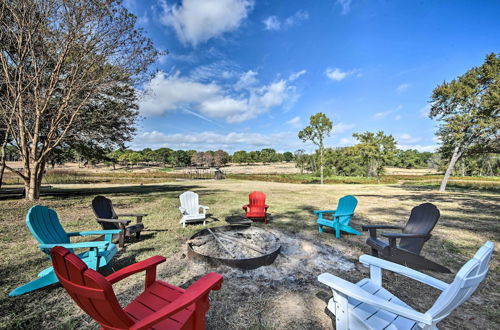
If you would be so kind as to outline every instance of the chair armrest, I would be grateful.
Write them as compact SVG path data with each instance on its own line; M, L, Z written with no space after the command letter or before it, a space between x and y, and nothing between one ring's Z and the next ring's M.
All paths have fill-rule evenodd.
M420 282L428 285L438 289L442 291L448 288L449 284L430 276L412 269L389 261L371 256L367 255L360 256L359 261L366 266L379 268L391 271L413 279Z
M207 210L208 209L210 208L208 206L200 205L199 205L199 207Z
M183 214L187 213L186 212L186 209L183 207L179 207L180 212Z
M149 258L131 265L125 267L113 273L106 277L107 280L112 284L113 284L131 275L145 270L148 271L152 271L156 272L156 267L157 265L166 261L166 258L161 256L154 256Z
M376 230L379 229L398 229L402 230L402 227L398 226L388 225L362 225L362 230L365 231L369 230L370 239L371 238L375 239L377 238L377 234Z
M269 207L269 205L265 204L264 207L266 209L270 208Z
M136 214L117 214L118 217L122 216L131 217L143 217L148 215L149 214L142 213L138 213Z
M194 283L180 296L168 305L153 313L143 319L130 327L130 329L143 330L151 328L155 324L178 312L183 309L199 300L204 298L212 290L219 290L221 286L223 279L221 275L216 273L211 272L206 275Z
M389 239L389 246L392 247L396 247L396 239L399 238L424 238L427 240L432 236L429 234L415 234L397 233L383 233L380 235Z
M355 213L336 213L335 211L334 216L334 217L347 216L351 216Z
M99 235L116 234L120 234L121 230L120 229L117 229L113 230L104 230L92 231L72 232L67 233L67 234L69 237L78 236L82 236Z
M421 313L410 308L398 305L373 295L354 284L328 273L324 273L318 276L318 280L322 283L327 285L335 291L363 302L375 307L397 314L415 321L424 323L430 325L432 322L432 317L429 315Z
M313 212L314 214L327 213L335 213L336 210L314 210Z
M39 244L39 248L42 249L50 249L57 246L61 246L68 249L85 248L105 248L111 243L108 241L92 241L94 242L89 242L69 243L65 243L43 244Z
M242 209L246 211L248 207L249 209L250 205L249 204L245 204L247 205L242 206Z
M391 237L398 238L430 238L431 236L431 234L418 234L400 233L382 233L381 236L388 238L393 238Z
M130 220L111 219L101 218L96 218L97 221L99 221L113 223L122 223L126 225L126 224L130 222Z

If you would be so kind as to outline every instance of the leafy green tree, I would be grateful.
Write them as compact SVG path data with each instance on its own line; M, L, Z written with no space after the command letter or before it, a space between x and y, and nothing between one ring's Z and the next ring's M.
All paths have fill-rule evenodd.
M324 151L324 139L329 136L332 129L332 123L330 119L324 114L320 112L310 117L310 125L306 127L298 133L298 137L304 142L309 141L313 142L314 144L318 146L320 155L320 166L321 184L323 184L324 178L324 159L323 155Z
M303 149L299 149L294 152L294 156L296 163L296 167L300 168L300 171L302 175L305 169L308 162L308 158L307 155Z
M169 157L173 151L172 149L168 148L160 148L156 150L154 150L154 161L160 163L167 164L169 161Z
M361 156L360 147L358 146L351 146L353 147L334 148L336 149L330 148L325 149L325 166L331 174L342 176L364 176L366 173L366 171L363 160Z
M150 163L155 161L155 155L152 149L150 148L146 148L142 150L141 153L143 157L143 161Z
M434 89L431 100L430 118L435 118L441 123L436 134L441 139L441 146L440 150L444 157L449 159L448 165L440 186L439 191L445 191L447 183L456 163L463 155L477 153L500 152L500 119L499 115L500 109L500 57L493 53L486 56L485 62L479 67L475 67L450 82L445 82Z
M375 134L371 132L359 133L352 134L360 143L357 145L361 156L366 166L366 176L377 176L377 182L380 183L380 177L384 171L384 167L392 162L394 158L396 150L396 142L392 135L386 135L381 130Z
M261 161L260 155L260 151L252 151L248 153L247 162L247 164L253 163L257 163L257 162Z
M265 148L260 151L259 160L265 164L265 163L269 163L273 162L276 157L276 153L275 149L269 148Z
M110 162L112 163L113 169L116 169L116 165L119 161L120 158L124 152L123 150L117 149L115 150L110 152L106 155Z
M0 1L0 89L0 125L8 124L8 135L18 149L23 166L22 171L8 168L24 181L26 199L37 201L46 165L52 151L63 143L88 141L100 146L108 141L115 147L122 145L113 136L130 138L133 128L123 133L112 125L117 123L114 110L125 116L124 123L134 122L137 115L136 86L150 77L149 66L156 61L158 54L151 41L136 24L136 17L128 11L120 0L93 1L39 0Z
M186 166L190 164L191 157L193 153L188 151L180 150L176 150L171 153L169 161L173 166Z
M288 151L283 153L283 160L288 163L289 162L293 161L294 160L294 156L292 152L291 152Z
M242 151L237 151L233 154L232 159L233 162L241 164L242 163L246 163L248 160L248 155L246 151L240 150Z

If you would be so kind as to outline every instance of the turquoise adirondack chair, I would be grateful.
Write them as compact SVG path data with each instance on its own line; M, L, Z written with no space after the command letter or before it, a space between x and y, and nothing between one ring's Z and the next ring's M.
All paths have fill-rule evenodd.
M113 234L119 234L121 230L107 230L76 232L65 232L59 221L57 214L55 211L44 206L36 205L29 210L26 216L26 220L27 226L39 243L39 247L50 259L50 248L57 246L62 246L74 253L73 249L83 249L90 249L77 255L90 267L95 270L107 265L116 253L118 248L111 242ZM38 273L38 278L10 292L8 296L17 296L58 282L52 266ZM88 236L90 235L104 235L104 241L99 241L70 243L70 237L81 236Z
M349 222L354 213L354 211L357 205L357 200L354 196L348 195L341 198L340 199L336 210L317 210L313 212L319 216L317 220L319 232L323 232L323 226L331 227L335 230L336 234L336 238L340 238L340 231L351 233L356 235L360 235L361 233L349 226ZM332 214L333 219L331 220L323 217L324 214Z

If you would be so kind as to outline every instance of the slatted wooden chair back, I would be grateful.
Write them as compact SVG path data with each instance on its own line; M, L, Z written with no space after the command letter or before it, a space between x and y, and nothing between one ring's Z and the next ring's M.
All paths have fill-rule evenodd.
M266 196L265 194L259 191L255 191L249 194L249 205L252 213L259 212L265 212L265 208Z
M95 320L105 327L116 329L126 329L135 323L122 309L116 297L111 285L103 275L91 269L83 262L79 258L63 247L57 246L50 251L55 272L60 282L80 308L81 308Z
M61 225L56 212L48 207L37 205L30 208L26 216L26 223L29 230L39 243L43 244L70 243L69 237ZM49 249L42 249L42 251L49 255Z
M92 206L94 214L97 218L110 219L119 219L115 212L111 200L103 196L96 196L92 201ZM99 222L102 226L104 230L120 229L119 224L115 223L106 222L102 221L103 222Z
M339 199L339 200L335 214L353 214L358 202L356 198L355 197L351 195L347 195ZM352 215L347 215L345 216L340 216L338 217L340 224L344 225L348 225Z
M440 213L437 207L431 203L424 203L412 209L409 219L402 232L409 234L430 234L437 222L440 216ZM400 247L416 254L419 254L424 244L428 239L422 238L401 238L399 245Z
M489 262L493 253L494 245L492 242L488 241L477 251L473 258L466 263L459 271L456 275L454 280L447 289L444 290L427 313L431 315L436 322L446 317L471 296L485 278L487 274L489 266Z
M188 215L199 215L199 195L191 191L186 191L188 192L185 192L179 196L181 207L183 207L186 211Z

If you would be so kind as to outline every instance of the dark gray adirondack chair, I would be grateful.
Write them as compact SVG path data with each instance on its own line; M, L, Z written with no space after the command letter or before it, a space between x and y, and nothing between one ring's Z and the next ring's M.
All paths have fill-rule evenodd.
M123 248L125 238L130 236L135 233L137 239L140 239L141 231L145 228L142 222L142 218L148 214L116 214L113 207L111 200L103 196L96 196L92 202L92 206L97 222L101 225L104 230L113 229L121 229L121 232L119 236L119 246ZM136 224L130 225L131 220L119 219L121 217L136 217Z
M361 227L365 231L369 231L370 235L366 243L372 248L372 255L378 257L413 268L420 269L426 269L446 273L450 273L449 269L425 258L420 253L425 242L430 239L431 235L430 233L435 226L440 216L440 212L436 206L430 203L425 203L413 208L408 221L404 227L399 226L381 225L365 225ZM377 229L400 229L403 233L384 233L380 235L388 239L389 243L385 242L377 238ZM400 238L399 245L396 240Z

